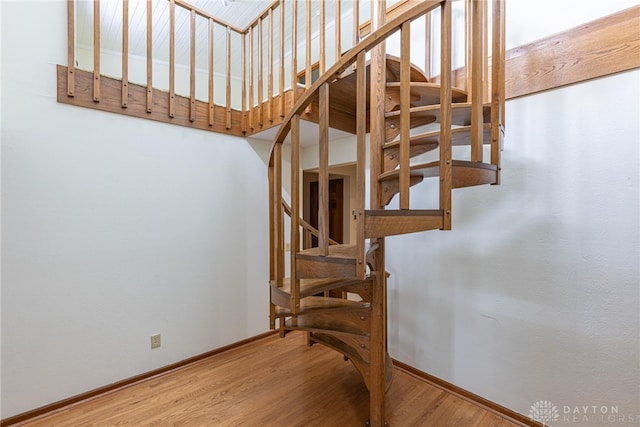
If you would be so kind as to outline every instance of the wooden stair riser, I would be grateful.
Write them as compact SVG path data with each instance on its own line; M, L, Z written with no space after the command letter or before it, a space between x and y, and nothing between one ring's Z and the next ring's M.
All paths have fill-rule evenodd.
M296 263L296 271L297 277L301 279L308 278L327 278L331 277L344 278L354 278L357 276L356 267L356 260L352 259L325 257L298 256Z
M443 228L443 212L439 210L423 211L409 210L393 211L387 210L379 211L365 211L365 238L377 238L396 235L418 232L439 229Z
M394 169L399 165L400 159L400 147L392 147L384 150L383 165L383 171L385 172L390 171ZM417 145L410 146L410 158L418 156L434 150L438 148L438 142L433 143Z
M416 82L410 82L410 105L413 107L440 104L440 86L432 83ZM398 109L400 105L400 83L387 83L385 94L385 111L388 112ZM467 102L467 96L466 92L454 88L452 96L454 103Z

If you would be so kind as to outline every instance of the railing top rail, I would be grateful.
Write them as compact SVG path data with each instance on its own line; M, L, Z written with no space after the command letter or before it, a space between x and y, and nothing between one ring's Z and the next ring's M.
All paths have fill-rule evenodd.
M356 61L358 55L362 52L368 51L375 46L385 40L401 27L403 23L414 20L438 7L443 3L450 0L424 0L410 9L401 13L372 33L355 47L346 52L344 56L316 81L312 85L298 100L284 119L274 141L274 144L282 143L288 135L290 129L292 117L297 114L301 114L306 107L317 97L319 88L324 84L332 81Z
M243 35L246 31L234 25L217 18L210 14L190 4L184 0L174 0L176 5L189 10L193 10L196 14L208 19L212 20L216 23L222 26L227 27L236 32Z

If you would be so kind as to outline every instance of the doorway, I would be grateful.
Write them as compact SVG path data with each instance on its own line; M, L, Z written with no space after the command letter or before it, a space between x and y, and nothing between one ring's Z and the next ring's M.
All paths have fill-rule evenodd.
M329 237L339 243L343 243L344 239L344 178L329 179ZM311 226L317 229L318 225L319 189L318 181L313 181L309 183L309 222ZM312 235L311 242L311 247L318 247L318 238Z

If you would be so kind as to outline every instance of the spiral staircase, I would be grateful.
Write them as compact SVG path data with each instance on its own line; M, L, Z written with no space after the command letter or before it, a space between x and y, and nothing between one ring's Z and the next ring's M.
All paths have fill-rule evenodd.
M270 323L284 337L289 331L307 331L309 344L319 343L342 353L360 373L370 392L370 418L365 425L385 426L385 393L392 381L392 362L387 350L385 237L422 231L451 229L451 193L454 188L500 183L500 150L504 126L504 55L504 11L502 1L493 1L491 77L483 67L482 33L487 34L487 18L483 20L480 2L473 2L470 31L477 36L470 39L466 90L454 87L451 76L451 1L424 1L385 23L383 11L377 11L377 30L343 55L340 61L323 74L300 96L290 112L284 119L273 144L269 165L270 213ZM338 244L329 237L328 216L329 127L350 131L356 136L357 206L354 211L358 238L349 244ZM301 119L318 122L319 204L317 229L301 219L300 180L300 159ZM410 22L440 8L440 46L441 70L439 78L432 79L409 61ZM410 187L430 180L438 180L439 205L429 209L412 209ZM400 33L402 55L395 57L385 53L385 40L396 32ZM317 237L317 247L301 249L301 233L311 233ZM369 169L369 205L365 204L365 168ZM463 152L467 158L455 158L453 146L469 146ZM290 166L290 182L284 182L284 165ZM482 85L490 76L491 94ZM435 160L419 161L430 153ZM366 158L368 134L370 158ZM286 140L291 150L282 150ZM289 192L290 204L283 196Z

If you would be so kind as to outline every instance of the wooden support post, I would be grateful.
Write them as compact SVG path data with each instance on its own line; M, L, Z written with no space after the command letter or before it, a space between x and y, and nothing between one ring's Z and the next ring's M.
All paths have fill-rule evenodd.
M128 105L128 56L129 34L128 28L129 28L129 0L123 0L122 21L123 30L122 31L122 71L121 94L121 106L126 109Z
M291 309L294 314L298 313L300 308L300 281L296 273L296 255L300 249L300 116L296 114L292 117L291 124L291 209L290 263L291 297Z
M253 38L254 31L253 26L250 26L248 31L249 31L249 90L249 128L253 130L255 128L254 115L254 54L254 36Z
M170 119L175 116L175 0L170 0L170 23L169 62L169 106L168 110Z
M365 206L365 189L366 185L365 181L366 157L366 135L367 131L366 124L367 119L366 115L367 111L366 100L366 73L362 71L366 69L366 52L360 52L357 57L356 68L357 72L356 79L356 186L356 230L357 258L356 273L359 278L364 279L366 274L365 249L365 218L364 214Z
M100 0L94 0L93 4L94 6L93 14L94 22L94 32L93 36L94 40L93 53L94 57L93 74L93 102L100 102L100 87L101 83L100 78L100 58L101 54L100 41Z
M472 93L471 100L472 104L471 121L471 161L478 162L483 162L483 84L482 80L483 72L483 38L482 17L483 13L482 1L478 0L472 0L472 59Z
M268 43L268 79L267 88L268 116L268 120L270 123L274 121L273 110L273 88L274 78L273 74L274 64L273 65L274 59L273 49L274 39L274 27L273 8L270 8L268 13L269 23L269 28Z
M284 49L285 45L284 46L285 30L284 31L285 23L285 11L284 0L280 0L279 7L280 15L279 58L279 114L280 118L286 117L285 116L284 87L285 83Z
M504 58L501 45L504 34L502 33L501 16L503 12L503 0L493 0L492 7L492 79L491 88L492 92L491 97L491 163L497 166L497 171L496 184L500 184L501 170L501 161L500 157L502 134L501 118L502 112L502 101L504 97L504 93L502 90L501 73L502 65Z
M410 209L410 168L409 164L410 158L410 78L411 69L410 56L411 51L410 46L410 30L411 22L405 22L401 28L401 53L400 76L400 158L399 165L400 169L399 174L399 205L400 209Z
M377 244L374 282L372 286L370 352L370 377L369 381L370 401L370 427L383 427L385 423L385 383L386 341L385 332L386 328L384 314L384 303L386 296L385 282L384 239L371 239L371 244ZM382 171L382 147L385 142L385 108L386 68L386 42L381 42L371 50L370 83L370 133L371 205L371 209L383 209L381 186L378 180L379 176ZM384 24L386 15L386 1L371 1L372 10L371 17L371 33Z
M153 99L152 72L153 69L152 64L152 16L153 18L152 0L147 0L146 5L146 69L147 73L146 98L146 110L148 113L152 113Z
M441 73L440 77L441 81L440 139L440 163L439 167L440 175L440 209L444 212L443 225L443 230L451 230L451 208L452 174L451 119L452 110L451 105L452 100L451 73L452 36L451 31L451 1L447 0L442 3L441 12Z
M246 61L247 63L246 55L247 51L246 46L246 33L242 33L241 36L242 50L241 48L242 62L242 77L241 94L242 98L241 107L242 112L241 121L241 129L243 133L247 132L247 93L247 88L246 79L247 75L246 70Z
M337 63L340 59L342 54L341 45L341 0L335 0L335 12L334 16L335 36L334 34L335 45L334 49L335 49L334 63Z
M276 265L275 248L275 214L274 207L275 193L274 189L275 181L275 169L274 165L275 159L275 152L273 157L271 157L268 169L269 208L269 279L270 283L275 283L276 278L275 263ZM269 311L270 329L275 329L275 306L272 302L270 297Z
M214 79L214 20L211 18L208 19L208 122L209 126L214 126L214 121L215 104L214 91L215 84Z
M297 58L297 35L298 27L297 23L298 19L298 2L295 0L292 4L292 27L291 42L292 40L291 49L291 89L292 93L291 96L292 100L291 104L294 105L296 101L297 95L298 78L297 75L298 71Z
M263 85L263 52L264 48L263 37L263 19L259 17L258 24L258 71L257 69L258 75L258 124L261 128L264 122L263 111L264 88Z
M67 96L73 97L75 93L75 0L67 0L68 35L67 68L68 66L67 77Z
M196 118L196 100L195 96L196 88L196 12L193 10L190 11L190 94L189 117L190 122L194 122Z
M324 83L319 90L319 153L318 196L319 200L318 217L318 228L319 232L318 243L321 256L328 256L329 238L329 174L328 170L329 164L329 146L328 130L329 128L329 83Z
M226 126L225 126L227 130L231 129L232 124L231 119L231 29L228 25L226 28L226 100L225 104L226 112Z
M320 0L319 5L320 10L319 23L320 50L319 55L319 74L321 75L325 72L326 68L326 21L325 0Z

